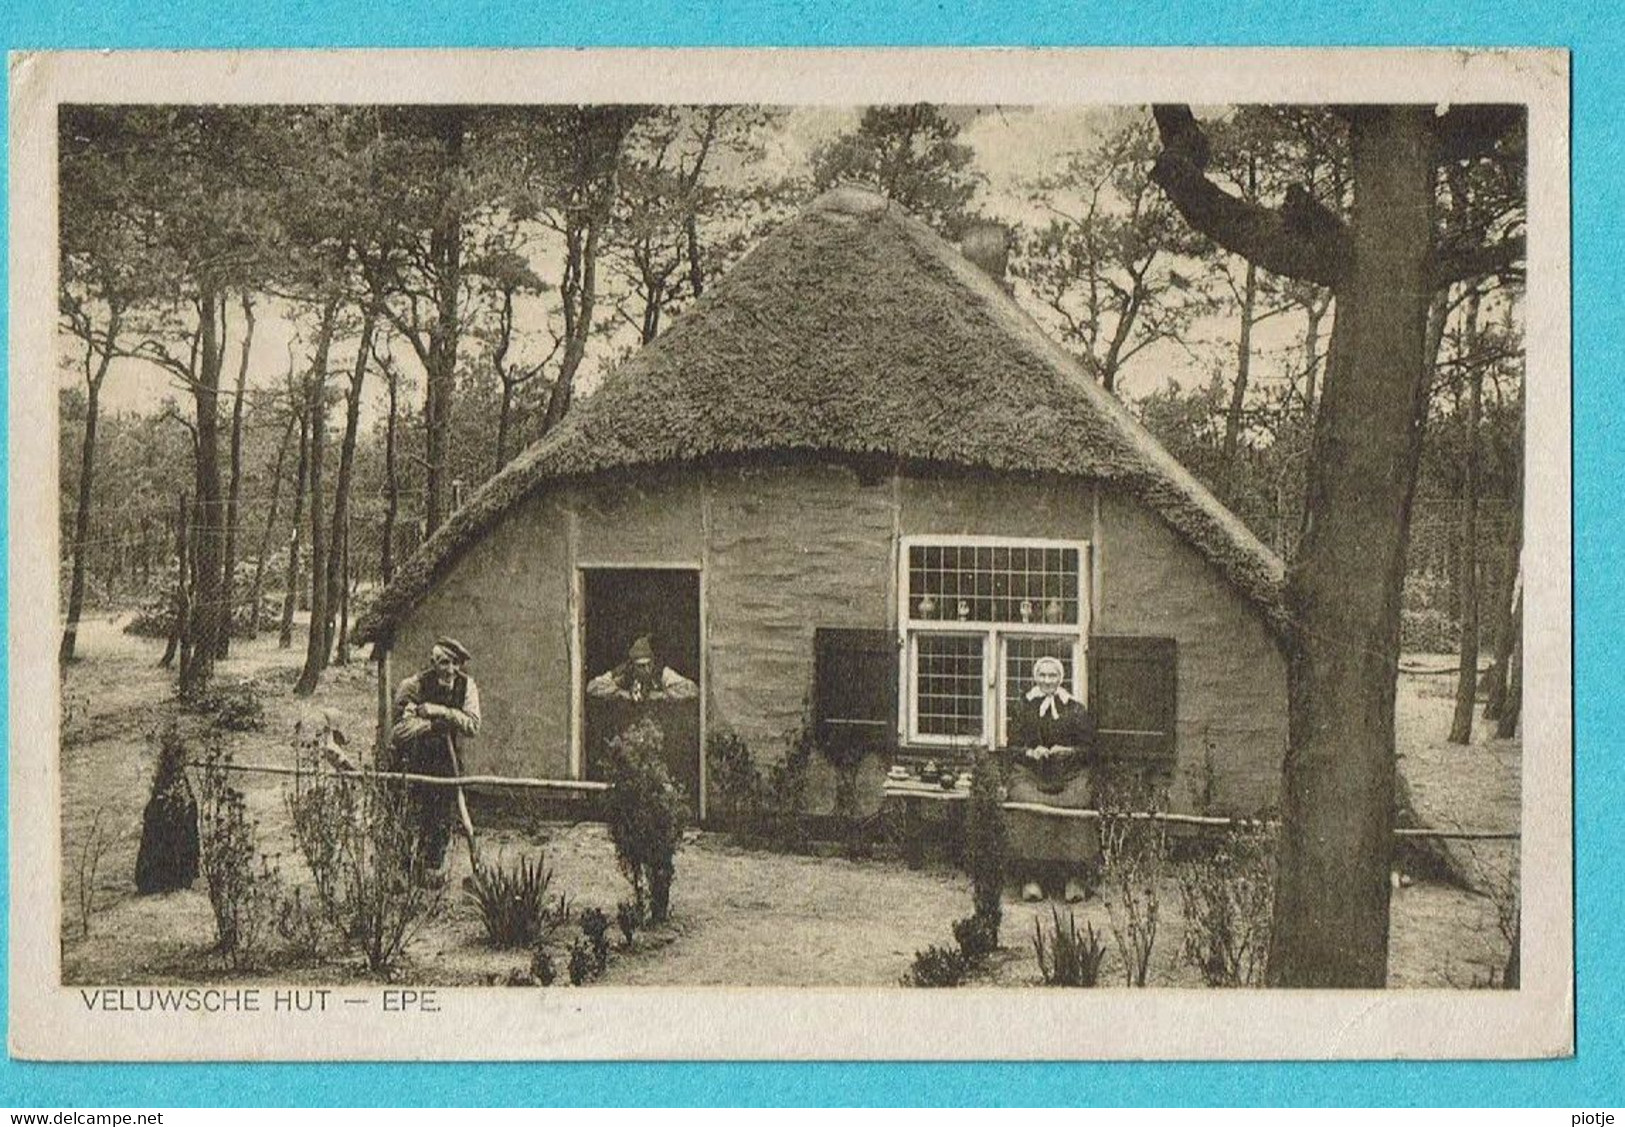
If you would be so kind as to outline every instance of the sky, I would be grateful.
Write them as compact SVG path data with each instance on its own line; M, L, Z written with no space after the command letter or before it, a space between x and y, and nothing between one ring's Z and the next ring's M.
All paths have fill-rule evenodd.
M1089 147L1107 133L1146 116L1144 107L1034 107L956 106L945 110L961 127L960 140L974 149L975 167L986 179L973 205L1000 221L1018 225L1039 221L1042 212L1028 199L1027 182L1058 169L1070 153ZM723 168L717 175L740 182L810 174L812 154L837 135L856 126L863 107L800 107L787 108L765 140L765 155L753 168ZM308 347L286 304L269 298L258 300L248 376L249 387L281 386L291 366L307 362ZM1209 381L1209 367L1180 345L1158 344L1149 348L1124 369L1119 393L1134 399L1171 382L1188 387ZM183 398L183 389L156 365L139 361L117 361L104 387L102 405L107 412L152 411L167 397ZM523 301L518 308L518 361L546 348L547 297ZM578 393L590 395L608 359L635 345L636 335L629 328L608 341L595 341L578 379ZM1260 354L1285 349L1300 326L1294 317L1263 324L1254 337ZM82 353L64 336L61 377L64 386L82 386ZM1193 326L1191 337L1209 343L1208 355L1235 331L1227 324L1211 321ZM227 333L228 381L235 378L242 328L240 312L233 307ZM393 349L409 378L421 380L421 367L403 341ZM557 270L547 259L555 248L539 240L532 251L537 269L545 278ZM382 412L383 391L375 380L362 417L367 426ZM354 341L337 343L331 362L340 371L353 360ZM1270 379L1268 362L1255 367L1262 380ZM475 354L465 337L464 359Z

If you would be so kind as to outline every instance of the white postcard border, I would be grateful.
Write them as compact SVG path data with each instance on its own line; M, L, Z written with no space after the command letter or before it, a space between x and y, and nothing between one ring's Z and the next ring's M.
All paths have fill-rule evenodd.
M808 1059L1499 1058L1564 1055L1573 1051L1572 718L1569 355L1568 54L1555 50L966 49L126 52L26 54L11 58L10 575L11 1052L19 1057L61 1059ZM336 987L335 995L371 999L320 1016L270 1012L270 985L258 1014L156 1014L120 1009L130 996L59 986L60 850L56 652L55 108L63 102L550 102L637 101L861 104L915 101L1018 104L1523 101L1530 105L1527 436L1526 537L1522 990L1512 991L1275 992L1146 990L482 989L436 990L436 1012L381 1013L384 987Z

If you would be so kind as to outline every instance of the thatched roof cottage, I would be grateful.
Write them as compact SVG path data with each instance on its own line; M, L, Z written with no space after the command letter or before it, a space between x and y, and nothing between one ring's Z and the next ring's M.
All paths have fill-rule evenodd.
M697 703L666 705L674 771L705 799L704 737L724 725L741 736L760 765L776 760L804 722L830 741L855 734L890 755L945 756L1005 740L1005 717L1040 653L1060 655L1115 753L1170 772L1176 805L1206 783L1221 807L1248 812L1274 799L1287 737L1281 563L1019 308L996 280L918 221L876 195L845 187L829 193L761 243L665 333L618 368L555 429L477 491L403 568L359 626L386 684L417 668L435 635L453 633L474 649L486 720L466 771L574 780L597 775L604 741L624 718L584 692L588 680L622 660L634 637L650 635L663 663L700 686Z

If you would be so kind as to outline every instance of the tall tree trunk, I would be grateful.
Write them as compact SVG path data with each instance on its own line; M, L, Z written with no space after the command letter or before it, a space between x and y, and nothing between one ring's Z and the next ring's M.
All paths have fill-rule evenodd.
M1233 466L1237 451L1243 411L1250 374L1251 340L1257 291L1257 266L1249 261L1246 269L1241 310L1240 331L1238 343L1236 376L1227 413L1222 455L1227 470Z
M513 383L499 373L501 380L501 391L494 459L493 474L501 471L507 460L507 449L514 389Z
M1508 684L1497 724L1496 735L1501 738L1510 738L1516 735L1521 717L1523 648L1521 630L1523 607L1523 593L1520 582L1512 616L1512 644L1508 662Z
M364 313L359 344L346 399L346 416L335 483L330 539L330 544L339 545L342 531L348 527L354 459L359 422L359 411L378 313L377 304L370 304ZM341 551L329 551L326 570L328 615L324 625L323 666L332 650L334 637L334 616L337 612L344 583Z
M192 647L189 661L183 657L180 673L180 695L193 698L207 690L212 679L223 615L223 509L220 484L218 413L221 361L220 344L224 336L222 299L216 290L206 285L199 299L200 338L198 371L192 385L196 414L196 456L195 549L193 555L195 580L190 637Z
M385 480L386 508L381 538L380 561L380 573L383 583L388 584L393 578L393 548L399 504L399 482L397 464L398 375L393 366L386 364L384 371L387 380L388 404L385 439Z
M1268 978L1275 986L1380 987L1386 984L1394 791L1394 712L1402 582L1420 441L1426 370L1426 301L1433 288L1431 274L1434 158L1430 107L1361 108L1350 112L1350 142L1355 191L1350 229L1353 259L1338 295L1331 364L1327 371L1309 468L1305 528L1287 583L1287 605L1295 623L1288 646L1289 742L1283 777L1283 815Z
M264 576L267 559L278 513L284 466L298 416L297 411L290 409L288 419L278 446L271 478L271 491L265 524L259 541L251 593L249 637L257 637L261 626L261 603L264 593Z
M1483 366L1478 359L1478 320L1481 297L1476 287L1467 298L1463 339L1463 362L1467 365L1468 385L1467 414L1464 427L1464 456L1463 511L1461 523L1461 632L1458 675L1454 715L1448 739L1451 743L1470 744L1478 681L1479 621L1478 545L1479 441L1483 384Z
M299 427L299 441L292 523L285 580L278 645L282 649L291 648L293 623L300 583L300 557L303 535L303 511L307 486L310 442L310 383L308 375L300 388L300 400L297 406Z
M445 480L460 326L459 301L461 282L463 232L460 210L448 201L441 207L441 213L431 233L429 253L434 266L436 319L429 342L425 406L426 442L425 518L427 530L431 535L446 518L449 482ZM448 169L462 165L466 121L461 110L451 109L443 115L441 138Z
M169 668L175 661L181 649L181 642L188 628L189 616L189 600L188 596L190 531L188 525L189 498L184 491L178 495L175 531L177 575L173 598L173 614L165 650L159 661L160 667Z
M110 316L107 344L94 370L90 370L90 352L86 355L87 371L86 423L82 442L72 554L73 558L66 622L59 650L59 661L64 664L74 660L78 626L83 606L95 458L99 412L99 393L111 363L115 339L119 331L120 313L116 308Z
M338 628L336 636L335 665L346 665L349 659L349 615L351 584L350 557L350 538L351 522L347 512L345 522L335 533L340 537L338 555L341 562L340 573L340 585L338 593Z
M1497 588L1494 656L1492 665L1486 674L1484 719L1498 719L1504 707L1508 684L1509 665L1515 636L1514 605L1522 543L1523 509L1523 479L1524 459L1521 427L1513 450L1516 468L1512 501L1512 520L1502 564L1500 582ZM1522 416L1522 391L1520 387L1518 417Z
M559 373L549 398L541 429L543 434L549 433L565 415L572 401L574 380L585 354L587 342L592 330L592 320L596 298L596 269L601 223L595 216L590 220L575 252L576 297L573 315L567 319L567 331ZM564 300L570 302L570 295L566 294Z
M1330 306L1331 298L1318 302L1312 300L1306 308L1307 322L1304 342L1305 382L1304 396L1306 421L1312 426L1315 413L1317 390L1317 379L1320 367L1319 344L1321 323Z
M309 487L311 581L311 613L307 638L307 652L304 666L294 690L296 696L309 696L315 691L327 658L328 542L322 487L326 421L326 379L329 354L339 302L335 298L324 306L315 346L311 373L313 389L310 402Z
M645 299L640 328L640 343L647 344L651 342L659 335L662 306L665 290L664 280L656 276L651 271L645 271L644 284Z
M693 297L697 299L703 294L705 280L699 235L697 217L691 212L684 221L690 286Z
M566 414L572 402L574 382L592 332L596 298L596 277L600 244L615 200L619 166L627 134L636 120L636 112L616 107L592 112L603 115L600 120L583 122L584 143L590 147L584 155L585 179L581 186L588 201L583 218L571 220L572 228L567 232L564 277L560 290L564 308L565 336L559 372L546 408L540 431L548 434Z
M235 390L230 439L230 472L226 518L223 581L224 620L215 655L222 659L228 656L235 605L235 574L241 479L242 430L247 373L255 324L251 297L245 293L241 299L245 325Z

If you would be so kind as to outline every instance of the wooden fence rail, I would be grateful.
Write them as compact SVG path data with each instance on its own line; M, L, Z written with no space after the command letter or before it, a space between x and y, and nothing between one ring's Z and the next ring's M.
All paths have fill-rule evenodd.
M607 783L590 780L557 780L491 775L467 775L454 778L393 771L366 772L358 770L310 770L278 765L247 763L222 763L215 765L229 771L275 775L355 779L370 774L382 778L439 787L482 786L584 793L598 793L610 789ZM1273 826L1279 824L1251 819L1151 811L1127 813L1129 819L1216 828ZM1519 831L1401 827L1392 832L1399 838L1495 841L1518 841L1521 836ZM1092 809L1064 808L1029 802L1006 802L1003 809L1036 813L1054 817L1100 821L1103 812ZM946 792L921 787L905 789L888 788L886 796L905 800L964 801L969 795L962 791ZM206 765L195 761L191 766L203 769Z

